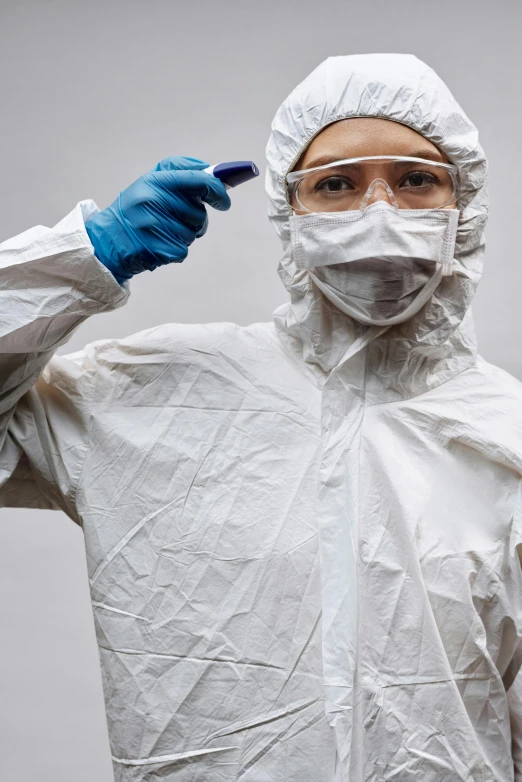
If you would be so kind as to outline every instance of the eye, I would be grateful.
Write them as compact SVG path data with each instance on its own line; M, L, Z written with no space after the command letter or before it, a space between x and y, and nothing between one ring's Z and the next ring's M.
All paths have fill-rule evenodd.
M337 193L349 190L353 190L353 186L345 176L335 175L324 178L316 184L314 189L323 193Z
M410 171L401 181L400 186L403 186L415 189L427 187L431 185L435 185L439 184L439 181L435 175L429 172L423 171Z

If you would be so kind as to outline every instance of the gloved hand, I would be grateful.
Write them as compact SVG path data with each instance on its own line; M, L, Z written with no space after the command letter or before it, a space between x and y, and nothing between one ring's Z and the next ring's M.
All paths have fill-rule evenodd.
M229 210L230 200L222 181L203 171L209 164L201 160L185 157L171 157L163 160L153 169L125 189L111 205L86 221L85 226L96 256L113 274L120 284L142 271L154 269L160 265L184 260L193 241L204 234L207 228L208 220L204 202L221 211Z

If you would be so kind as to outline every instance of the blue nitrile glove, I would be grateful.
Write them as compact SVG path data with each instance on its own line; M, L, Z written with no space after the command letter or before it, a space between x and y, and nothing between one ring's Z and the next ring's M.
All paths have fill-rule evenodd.
M203 201L221 211L229 209L230 199L222 182L217 178L203 171L209 164L201 160L185 157L170 157L163 160L153 169L125 189L111 205L86 221L85 226L96 256L112 273L120 284L142 271L154 269L160 265L184 260L193 241L205 233L208 221Z

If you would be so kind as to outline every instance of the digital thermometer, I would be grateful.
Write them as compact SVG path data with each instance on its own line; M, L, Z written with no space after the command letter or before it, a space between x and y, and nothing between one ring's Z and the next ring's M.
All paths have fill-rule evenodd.
M204 169L205 172L211 174L222 181L227 189L233 188L258 176L259 170L253 161L233 161L224 163L217 164Z

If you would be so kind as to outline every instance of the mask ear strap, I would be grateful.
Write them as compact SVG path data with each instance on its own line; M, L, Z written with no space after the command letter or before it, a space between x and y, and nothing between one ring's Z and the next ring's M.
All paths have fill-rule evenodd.
M376 188L379 185L383 186L385 189L393 206L397 209L399 208L398 204L396 200L393 192L389 185L384 179L380 178L375 178L370 184L363 199L359 208L361 209L365 209Z
M460 213L458 209L449 209L444 211L449 213L449 219L443 246L441 261L442 263L442 276L449 276L453 275L455 243Z

